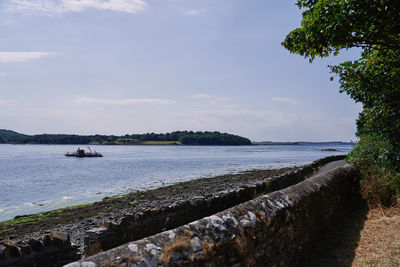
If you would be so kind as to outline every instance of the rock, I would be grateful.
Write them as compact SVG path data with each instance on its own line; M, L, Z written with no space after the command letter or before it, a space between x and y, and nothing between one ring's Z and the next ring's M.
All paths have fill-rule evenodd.
M6 247L5 247L2 245L0 245L0 259L4 259L6 254Z
M135 244L129 244L128 247L131 252L136 253L138 252L138 246Z
M6 253L12 257L17 257L21 256L21 253L19 248L15 242L8 240L3 240L0 245L3 245L6 249Z
M43 246L43 245L39 240L31 239L28 242L28 243L31 247L33 251L38 251L42 250Z
M17 215L19 216L15 216L14 219L18 219L30 216L28 215ZM35 204L37 203L33 203L31 204Z
M18 243L18 247L19 247L22 254L27 255L31 254L32 249L28 244L24 243Z
M257 218L255 214L253 212L249 211L248 210L248 214L250 218L251 224L254 225L257 223Z
M67 247L70 245L70 242L68 234L50 232L50 233L45 235L42 239L43 244L46 246L53 246L58 248L62 248Z
M197 251L195 252L202 250L203 246L202 248L202 243L200 239L198 237L194 237L191 241L191 243L193 251Z
M240 220L241 225L244 229L249 228L253 225L251 223L250 221L246 219L241 219L243 220Z
M328 149L322 149L319 151L338 151L338 150L330 148L326 148Z
M50 246L51 244L51 239L49 235L47 234L42 237L41 238L44 245L45 246Z
M68 247L70 244L69 235L65 233L59 233L51 232L49 235L51 239L52 246L59 248Z
M238 221L232 216L223 216L223 220L224 220L226 225L229 227L233 227L237 225L238 223Z

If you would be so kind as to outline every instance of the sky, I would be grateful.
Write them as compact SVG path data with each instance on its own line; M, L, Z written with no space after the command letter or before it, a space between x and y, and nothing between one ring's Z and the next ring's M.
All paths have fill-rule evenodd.
M286 34L300 26L301 12L292 0L269 1L258 0L1 0L0 5L0 129L9 129L28 134L54 133L83 134L127 134L153 132L160 133L182 130L227 132L247 137L254 141L310 141L355 140L355 121L362 108L346 95L340 94L337 78L331 81L328 65L359 58L359 50L343 51L339 56L316 60L311 64L302 56L291 54L280 45Z

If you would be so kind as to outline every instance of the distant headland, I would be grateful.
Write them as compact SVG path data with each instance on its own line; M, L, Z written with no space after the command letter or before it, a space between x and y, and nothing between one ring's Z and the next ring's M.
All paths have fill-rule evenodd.
M28 135L9 130L0 129L0 144L79 144L102 145L251 145L251 141L247 138L236 135L214 131L195 132L191 131L177 131L169 133L164 133L128 134L120 136L112 135L85 135L63 134L50 134Z

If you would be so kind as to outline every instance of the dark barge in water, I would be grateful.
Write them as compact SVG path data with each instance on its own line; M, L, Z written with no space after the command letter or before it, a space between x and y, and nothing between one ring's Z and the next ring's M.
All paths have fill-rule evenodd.
M83 149L78 148L76 152L68 153L65 154L65 156L70 157L103 157L103 155L102 154L95 151L93 153L90 148L89 146L88 148L90 152L85 152L85 150Z

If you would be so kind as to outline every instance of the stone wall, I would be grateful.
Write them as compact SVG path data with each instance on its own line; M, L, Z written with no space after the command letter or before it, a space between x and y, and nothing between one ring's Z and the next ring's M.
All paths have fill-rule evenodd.
M60 266L75 260L81 259L77 252L77 247L71 245L70 241L68 236L52 233L50 233L37 240L33 239L28 240L25 242L15 242L8 240L4 240L0 241L0 266Z
M168 206L162 206L140 211L140 212L122 217L116 222L107 222L100 227L87 231L85 239L85 255L89 256L113 248L131 241L137 240L163 231L173 229L177 227L193 221L229 208L252 199L259 195L282 189L300 182L316 172L318 168L332 161L343 159L344 155L323 158L304 166L296 171L288 172L284 174L267 179L265 182L258 182L251 185L238 188L234 190L222 191L217 194L207 198L201 197L191 199L187 201L176 202Z
M346 165L323 174L311 178L290 187L264 195L213 215L190 223L172 230L167 231L102 252L75 263L68 264L67 267L92 266L234 266L296 266L303 255L308 252L311 247L330 220L337 216L358 188L357 174L353 166Z

